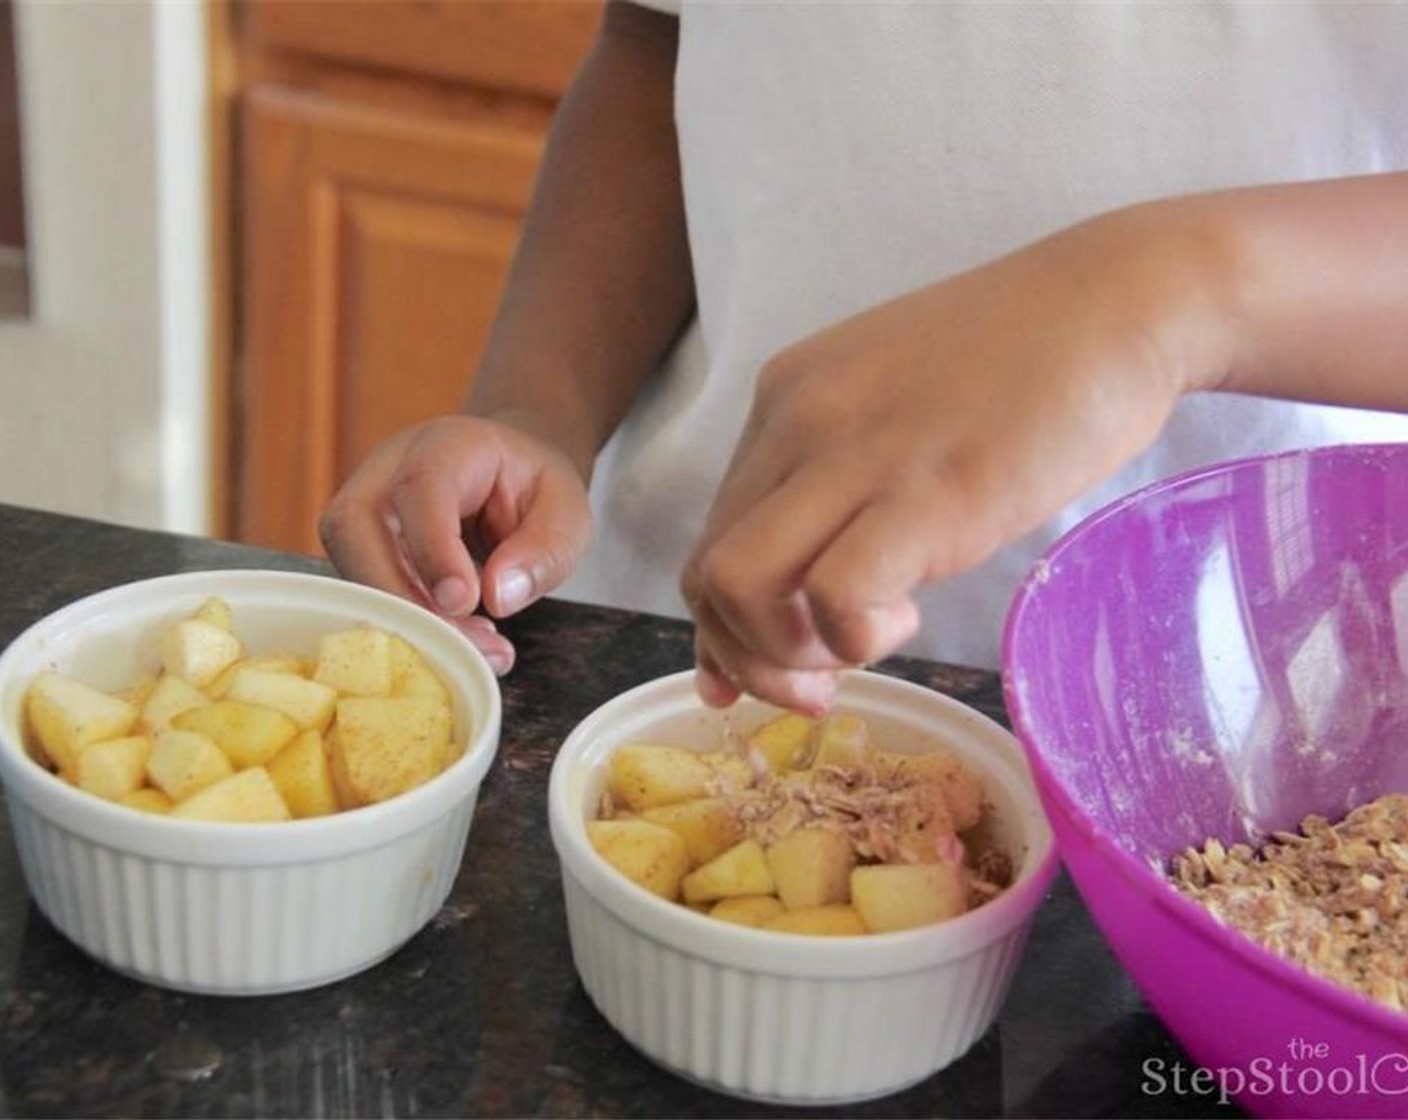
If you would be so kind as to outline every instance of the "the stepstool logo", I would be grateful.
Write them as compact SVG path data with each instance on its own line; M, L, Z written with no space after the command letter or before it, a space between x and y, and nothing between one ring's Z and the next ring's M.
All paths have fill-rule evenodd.
M1349 1097L1361 1096L1394 1097L1408 1095L1408 1052L1334 1055L1329 1044L1297 1037L1288 1040L1286 1055L1255 1057L1244 1065L1209 1068L1161 1058L1147 1058L1142 1064L1141 1092L1150 1097L1167 1095L1215 1097L1222 1104L1259 1097Z

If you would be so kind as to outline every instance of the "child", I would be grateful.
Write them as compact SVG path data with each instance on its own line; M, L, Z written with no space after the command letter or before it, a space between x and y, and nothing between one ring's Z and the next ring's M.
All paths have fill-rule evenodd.
M1405 437L1408 419L1292 401L1408 409L1408 172L1408 4L972 4L686 5L679 16L622 3L609 6L597 44L561 107L500 312L466 411L395 436L368 457L330 506L322 526L329 553L345 575L433 602L506 671L514 651L491 623L546 593L695 617L701 695L723 705L744 689L803 711L826 707L837 668L905 651L991 667L1008 598L1036 554L1088 511L1141 483L1210 460L1318 443ZM477 566L462 543L462 530L484 552Z

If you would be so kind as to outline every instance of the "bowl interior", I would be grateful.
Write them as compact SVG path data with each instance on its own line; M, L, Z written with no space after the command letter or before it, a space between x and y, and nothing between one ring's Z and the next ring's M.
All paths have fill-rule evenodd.
M320 635L360 624L378 625L403 635L419 648L447 684L454 704L455 734L460 741L473 737L488 708L482 689L465 668L466 652L397 601L341 581L276 572L195 573L132 584L82 601L54 614L20 637L7 652L0 675L0 732L6 740L19 741L24 693L35 675L50 668L104 691L118 691L132 686L143 673L160 670L162 634L173 624L191 615L209 596L218 595L231 604L235 631L248 655L316 656Z
M1014 722L1053 798L1142 863L1161 866L1173 852L1211 837L1255 841L1273 829L1292 829L1311 811L1334 818L1385 792L1408 790L1408 752L1401 750L1408 722L1408 446L1326 448L1221 465L1153 486L1100 512L1057 544L1020 589L1009 615L1004 651L1005 686Z
M462 635L427 611L382 592L338 579L279 571L237 570L172 575L121 586L84 598L48 616L20 635L0 656L0 774L12 794L92 840L149 855L167 854L177 841L188 859L214 864L283 863L383 843L435 819L478 787L497 750L502 704L493 671ZM180 821L132 811L94 798L56 779L28 756L22 738L24 694L37 673L50 667L101 689L121 689L160 666L159 639L166 626L191 614L212 594L224 598L232 608L235 630L248 653L314 654L320 634L358 624L372 624L398 633L418 649L447 685L452 701L456 740L467 747L459 758L434 779L387 801L330 816L250 827L233 823Z
M939 927L860 939L885 953L879 942L904 940L929 941L924 952L958 951L969 938L978 941L1032 913L1056 868L1052 837L1017 741L988 718L946 696L879 673L854 672L841 679L835 708L864 716L875 743L898 752L945 747L980 773L991 811L984 829L1014 860L1014 882L1003 896ZM726 712L705 708L694 691L693 672L651 681L604 704L573 731L553 766L551 802L555 841L565 862L627 906L632 920L646 922L663 938L682 937L698 947L689 927L706 930L713 941L802 941L809 955L830 954L839 947L816 942L853 941L849 938L791 938L711 921L651 895L606 867L586 843L586 821L596 817L612 751L625 742L651 741L710 751L726 748L731 734L746 734L780 711L748 696Z

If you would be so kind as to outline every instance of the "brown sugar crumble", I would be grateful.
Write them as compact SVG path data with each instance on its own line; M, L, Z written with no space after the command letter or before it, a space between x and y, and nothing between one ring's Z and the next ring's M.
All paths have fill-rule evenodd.
M845 835L861 862L906 863L945 861L969 865L970 909L1000 894L1013 880L1011 857L999 848L985 845L969 858L959 832L975 823L980 815L980 789L974 778L970 799L974 808L966 818L953 810L966 799L945 785L868 761L855 765L828 765L777 776L758 770L746 785L722 781L715 789L746 834L767 846L801 827L822 828Z
M965 868L969 909L977 908L1007 890L1016 875L1013 859L982 827L991 815L978 774L950 753L937 747L914 755L896 754L874 747L863 724L852 717L832 717L851 720L856 726L843 725L847 738L855 738L854 751L844 762L817 762L818 738L832 725L823 722L811 742L790 760L792 766L777 774L751 741L728 731L724 750L699 754L713 772L704 792L732 819L740 835L768 847L800 829L830 831L846 838L858 864L948 863ZM608 787L602 791L596 818L610 821L621 811Z
M1170 878L1178 889L1205 907L1220 922L1240 931L1277 954L1313 972L1401 1012L1408 1006L1408 795L1390 794L1355 809L1336 825L1317 815L1306 816L1298 833L1279 832L1257 849L1241 843L1227 847L1211 838L1199 849L1190 848L1173 858Z

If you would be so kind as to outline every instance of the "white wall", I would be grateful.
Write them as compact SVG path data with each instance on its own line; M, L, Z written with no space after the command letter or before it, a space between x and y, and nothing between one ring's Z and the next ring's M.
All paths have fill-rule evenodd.
M33 310L29 320L0 324L0 500L148 527L203 533L207 529L208 425L208 317L204 11L198 0L122 2L21 0L16 9Z

